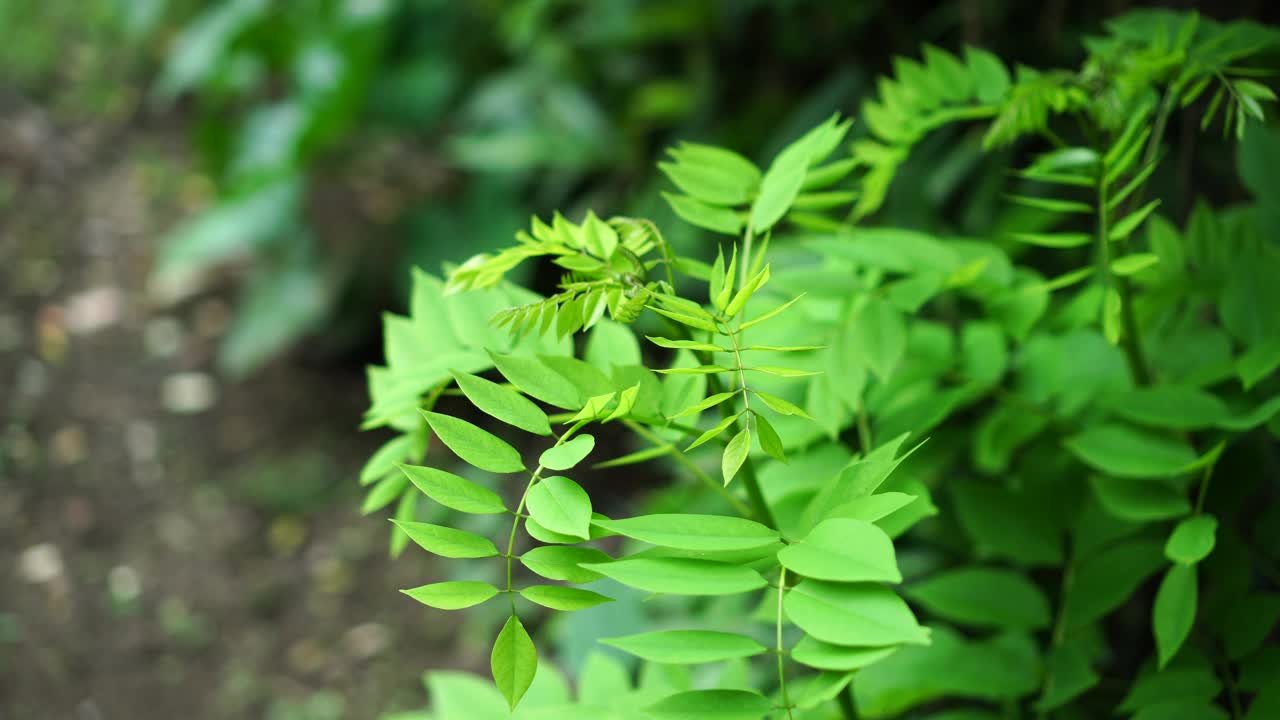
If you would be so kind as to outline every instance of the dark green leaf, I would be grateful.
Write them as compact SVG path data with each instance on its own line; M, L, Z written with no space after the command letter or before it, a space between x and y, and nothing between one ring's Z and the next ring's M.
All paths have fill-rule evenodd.
M1052 618L1049 603L1042 590L1020 573L1003 569L972 567L943 572L903 589L905 595L941 617L966 624L1011 629L1039 629L1048 626Z

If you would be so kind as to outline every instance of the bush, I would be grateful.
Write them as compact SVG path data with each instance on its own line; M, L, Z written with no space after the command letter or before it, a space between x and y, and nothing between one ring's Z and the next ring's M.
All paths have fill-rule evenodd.
M466 674L431 673L432 718L555 717L683 718L1030 717L1271 717L1280 713L1276 646L1267 642L1278 616L1276 436L1280 428L1280 252L1275 173L1280 136L1261 122L1274 93L1260 81L1280 34L1247 22L1221 24L1184 14L1148 10L1112 20L1077 70L1014 68L987 51L925 49L920 60L900 59L857 125L836 115L784 147L764 169L726 148L680 143L660 167L675 187L664 197L683 222L722 237L712 261L676 251L656 222L634 217L535 220L512 246L450 268L447 279L416 273L410 314L385 319L386 366L369 369L372 404L364 425L398 432L365 466L366 513L395 504L393 553L413 542L436 556L466 560L449 579L403 591L425 605L502 623L490 654L494 688ZM1015 161L1018 170L989 179L998 212L982 238L872 223L913 148L946 125L957 142ZM1191 190L1233 196L1188 166L1196 129L1241 141L1239 175L1254 200L1225 207L1186 203ZM564 274L547 298L503 279L531 261L549 261ZM532 640L539 627L577 679L576 701ZM1207 167L1221 168L1225 147L1208 139ZM652 474L671 482L647 497L638 492Z

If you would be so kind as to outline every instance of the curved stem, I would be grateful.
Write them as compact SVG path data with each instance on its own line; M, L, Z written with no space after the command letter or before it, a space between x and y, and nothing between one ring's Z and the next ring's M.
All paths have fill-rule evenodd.
M1108 169L1105 163L1099 163L1096 185L1098 209L1096 239L1099 254L1100 274L1107 288L1116 290L1119 298L1122 328L1120 340L1132 377L1137 384L1144 386L1150 384L1150 375L1143 351L1133 310L1133 300L1131 288L1125 279L1114 275L1111 269L1111 254L1109 234L1108 186L1106 178Z
M784 620L783 603L786 586L786 568L781 566L778 584L776 619L776 642L777 670L781 697L789 719L793 720L792 707L786 683L783 638L783 624Z
M511 605L513 616L515 612L515 605L513 589L513 565L515 540L520 520L530 491L541 478L544 468L540 463L532 474L522 494L516 509L513 513L513 522L509 536L505 557L506 561L506 586L505 591L508 595ZM558 437L554 447L559 447L568 440L589 421L584 419L579 421L569 428L565 433Z

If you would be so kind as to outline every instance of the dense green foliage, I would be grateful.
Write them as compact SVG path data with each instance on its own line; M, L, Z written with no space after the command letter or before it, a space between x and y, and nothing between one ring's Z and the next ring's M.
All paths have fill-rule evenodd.
M1279 136L1262 123L1275 94L1263 83L1280 34L1250 23L1219 24L1190 15L1142 11L1109 22L1078 69L1012 69L990 52L925 49L921 58L900 60L855 124L836 115L782 148L763 169L731 150L682 142L660 167L673 186L664 196L680 220L723 239L712 263L676 251L659 224L639 217L534 220L511 247L473 257L441 278L416 273L410 315L385 318L386 365L369 370L372 405L364 424L398 431L365 467L366 513L395 504L394 553L413 543L440 557L466 560L450 578L403 591L433 609L460 610L501 624L490 654L494 687L466 674L430 674L433 710L412 718L593 717L672 719L915 717L950 720L1023 717L1264 718L1280 714L1280 654L1268 639L1280 614L1276 442L1280 431ZM1009 212L983 237L960 237L874 223L912 148L942 126L974 126L987 149L1013 146L1018 167L998 182ZM1240 140L1240 176L1256 201L1218 209L1201 200L1185 219L1171 209L1172 121ZM563 272L557 293L544 297L506 281L508 273L543 258ZM673 482L641 504L607 516L624 480L655 475ZM572 698L534 630L541 625L578 681ZM547 624L548 610L575 614Z

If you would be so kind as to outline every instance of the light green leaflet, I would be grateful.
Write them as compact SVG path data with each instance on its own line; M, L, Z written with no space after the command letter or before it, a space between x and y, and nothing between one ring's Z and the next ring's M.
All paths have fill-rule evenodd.
M480 377L457 371L451 372L459 387L470 401L479 409L489 415L508 424L538 435L550 435L551 431L547 417L538 406L520 394L508 388Z
M471 533L444 526L418 522L391 520L397 527L403 531L416 543L431 553L450 558L479 558L496 556L499 552L490 540Z
M898 646L878 647L856 647L835 645L822 642L811 636L803 636L791 650L791 659L810 667L827 670L852 671L875 662L888 656L896 650Z
M595 445L595 438L587 433L577 436L566 442L544 451L540 457L539 462L543 467L553 470L561 471L571 469L584 459L592 450Z
M1197 572L1194 565L1178 564L1170 567L1161 583L1155 598L1152 620L1158 655L1158 664L1161 669L1173 658L1188 636L1194 623L1197 609Z
M525 469L518 452L504 441L490 433L466 421L430 411L422 411L423 415L442 442L459 457L469 464L481 469L497 473L509 473L521 471Z
M604 564L587 564L583 566L631 587L655 593L668 593L686 595L720 595L746 592L764 587L767 583L761 575L751 568L705 560L678 558L627 558Z
M784 605L788 617L806 633L824 642L841 645L885 646L903 643L928 644L928 631L919 625L905 602L889 589L874 583L841 584L805 579L786 594Z
M751 433L749 427L744 427L727 444L722 457L722 472L724 484L727 486L735 476L746 460L751 448Z
M536 585L520 589L519 594L527 600L551 609L561 611L574 611L589 608L612 600L613 599L595 592L579 588L547 585Z
M898 583L902 579L897 567L892 541L883 530L867 521L844 518L827 519L816 526L806 538L779 551L778 560L785 567L805 577L826 580L851 582L862 581Z
M575 385L540 358L526 356L506 355L490 352L490 356L500 373L509 381L526 394L556 407L568 410L578 410L580 405L580 393Z
M498 594L498 589L489 583L470 581L451 581L431 584L400 591L427 606L445 610L455 610L470 607L484 602Z
M970 567L941 572L902 590L906 596L930 611L946 619L966 624L1011 629L1039 629L1049 626L1051 619L1050 604L1041 589L1022 574L1011 570L992 568Z
M778 533L764 525L745 519L726 516L691 514L654 514L625 519L595 520L593 524L621 535L663 547L696 551L720 551L743 550L771 545L779 541Z
M1211 515L1197 515L1180 522L1170 536L1165 546L1165 555L1170 561L1182 565L1193 565L1200 562L1211 553L1215 545L1217 519Z
M591 502L587 493L576 482L561 476L552 476L541 480L530 489L526 502L530 517L548 530L584 540L589 539L589 529L591 518Z
M513 616L508 619L495 641L491 654L491 671L496 685L513 711L530 686L536 673L538 664L536 648L527 632L517 617Z
M612 559L603 552L594 548L574 547L541 546L527 551L520 558L522 564L531 571L547 579L576 583L587 583L603 578L599 573L580 567L580 563L607 563Z
M672 664L696 664L748 657L767 652L767 648L752 638L732 633L697 630L672 630L637 634L623 637L601 639L602 643L610 645L649 662Z
M475 514L493 514L507 512L501 498L496 493L474 482L435 468L419 466L400 465L400 469L419 490L440 504L461 512Z
M772 709L773 703L758 693L742 690L693 690L669 696L645 709L646 716L655 720L759 720Z

